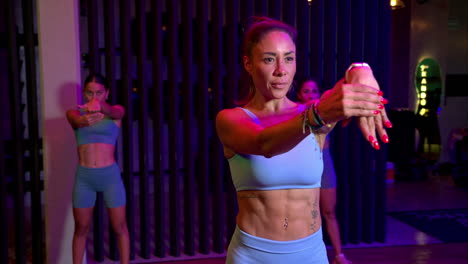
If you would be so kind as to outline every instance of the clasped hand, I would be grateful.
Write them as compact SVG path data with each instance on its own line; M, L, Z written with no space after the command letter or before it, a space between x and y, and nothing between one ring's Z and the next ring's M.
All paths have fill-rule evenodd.
M100 101L96 99L93 99L83 105L78 105L78 109L79 108L83 110L87 113L96 113L101 112L101 105Z
M380 149L376 135L376 130L384 144L388 143L389 139L384 126L390 128L391 124L386 114L384 105L388 101L382 97L383 93L380 90L378 84L373 77L365 80L360 79L361 83L352 83L353 79L350 83L345 83L344 79L339 81L333 88L325 92L320 99L318 109L322 118L329 123L345 120L347 121L354 116L358 119L358 124L363 135L369 142L374 149Z
M105 114L101 113L101 106L100 101L96 99L93 99L87 103L83 105L78 105L78 109L79 108L85 111L85 114L80 117L82 123L86 126L91 126L97 123L103 119Z

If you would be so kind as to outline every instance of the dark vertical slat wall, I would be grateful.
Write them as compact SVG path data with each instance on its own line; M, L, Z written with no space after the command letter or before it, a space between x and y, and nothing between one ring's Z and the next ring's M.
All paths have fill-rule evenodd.
M298 73L317 77L324 89L329 89L342 75L351 61L369 61L385 93L388 89L388 51L390 11L386 0L333 0L327 1L285 0L263 1L241 0L224 1L210 0L121 0L117 2L102 0L98 1L81 1L87 17L87 37L88 71L103 72L110 81L111 102L125 106L126 114L122 124L122 144L117 156L122 167L127 196L127 218L130 237L131 259L159 257L183 258L188 255L223 253L234 229L236 209L235 195L214 125L215 114L222 108L233 107L239 93L239 79L242 62L241 58L242 22L251 15L267 15L281 19L298 28ZM344 243L381 241L385 240L385 171L386 153L373 151L354 124L344 128L336 128L332 137L332 148L338 175L338 212ZM37 104L35 69L31 62L35 56L33 27L25 26L25 65L28 115L27 130L31 140L24 144L21 110L21 90L19 48L13 1L6 1L5 17L7 25L9 64L9 92L11 96L11 132L13 136L14 182L13 186L16 263L26 263L24 180L26 170L24 160L25 146L29 150L32 166L27 166L31 174L32 213L35 220L42 216L37 205L40 201L40 145L38 141ZM102 208L97 207L94 229L95 239L94 257L99 261L105 259L103 245L109 242L103 237ZM33 239L34 263L41 263L42 232L35 232ZM0 168L0 207L4 212L7 194L4 177L5 171ZM23 0L24 24L31 24L31 2ZM110 258L117 259L114 237L111 237ZM0 235L0 245L8 245L8 238L3 231ZM35 221L33 230L42 230L43 226ZM1 249L0 261L6 259L6 251ZM6 155L0 152L0 166ZM136 180L139 185L135 191L134 184ZM6 223L0 226L5 231Z
M267 13L267 1L265 0L256 0L254 1L255 9L255 14L258 15L266 15ZM214 1L215 3L221 1Z
M14 144L11 150L13 159L13 174L14 192L13 196L14 202L14 219L15 241L15 252L16 262L21 264L26 263L25 218L24 183L24 162L23 157L24 151L23 122L21 106L21 90L19 55L19 49L17 36L16 15L14 1L8 0L6 4L7 29L8 41L7 45L9 57L9 75L11 82L9 83L11 123L12 143Z
M296 76L304 76L309 74L310 70L310 66L308 62L310 60L309 56L310 52L309 39L311 30L309 20L310 12L307 1L297 0L297 23L296 30L301 33L298 35L296 45L296 55L297 65L301 65L301 67L297 67Z
M148 154L149 156L148 139L149 120L148 109L148 79L146 66L147 62L147 43L146 20L146 0L135 0L135 22L137 37L136 53L137 61L136 70L137 68L137 92L138 98L137 102L138 106L138 148L139 194L140 244L141 256L146 259L150 258L150 224L148 210L149 212L149 185Z
M323 1L313 1L310 7L311 18L310 19L310 39L308 45L310 48L310 62L309 60L310 68L310 75L316 78L321 81L323 77L323 55L324 45L323 41L324 23L323 19L324 15L324 5Z
M379 1L377 9L378 17L378 23L377 36L378 40L377 51L377 64L375 68L374 73L380 85L380 89L386 94L385 96L387 99L389 89L390 55L390 44L391 40L389 32L391 32L391 20L387 18L391 17L391 10L385 1ZM386 214L386 208L380 205L386 205L386 178L381 176L386 174L387 153L388 147L384 144L382 151L377 154L376 170L375 173L376 180L375 184L376 188L376 194L375 198L376 202L375 215L375 223L379 223L375 225L375 240L381 242L385 242Z
M197 159L198 161L198 168L196 172L198 181L198 234L199 252L207 255L210 251L210 232L209 227L206 223L210 223L209 198L209 173L208 154L209 150L208 145L208 134L210 129L208 119L208 89L209 85L208 74L209 70L208 53L208 0L197 0L197 14L196 14L198 43L196 60L198 76L197 88L197 103L198 139L199 150Z
M346 161L351 150L349 143L349 130L338 125L335 128L330 136L330 149L334 152L335 163L334 163L339 183L340 183L337 187L337 202L336 210L343 241L348 241L348 232L344 231L349 229L349 222L345 221L349 213L349 208L344 201L347 201L349 190L345 187L349 185L350 178L349 175L349 165L345 161ZM351 29L351 8L350 10L351 0L338 0L337 23L338 23L337 32L337 73L344 73L350 63Z
M222 98L224 66L223 45L223 11L224 9L222 1L214 1L212 5L212 14L211 47L211 66L212 64L211 80L213 113L210 113L209 118L211 122L209 130L214 131L214 122L212 122L215 118L214 114L220 111L223 107L222 102ZM223 194L224 190L223 185L223 169L224 161L222 149L220 144L216 137L211 137L211 164L213 167L212 180L210 185L212 197L212 220L213 230L212 234L213 246L213 251L221 254L224 250L225 223L224 218L225 206ZM211 135L215 134L212 131Z
M166 246L164 232L166 230L165 225L166 222L164 218L165 214L162 209L165 204L164 186L167 184L164 178L162 154L163 152L163 134L164 123L163 116L164 112L163 87L163 77L162 72L164 68L161 62L163 45L162 14L162 4L160 0L151 0L152 25L153 25L151 34L153 41L151 62L152 66L152 92L153 96L150 99L154 110L152 115L153 125L153 143L154 183L154 222L154 238L155 248L154 255L161 258L165 257Z
M2 217L0 217L0 263L8 263L8 234L9 226L8 221L9 217L9 213L7 210L7 199L6 184L7 184L5 168L5 159L6 155L5 155L4 151L0 151L0 212L2 212ZM3 150L5 147L4 141L0 140L0 150ZM0 139L4 138L4 130L0 128ZM0 10L0 15L4 17L3 15Z
M115 21L115 4L113 0L104 0L104 18L105 52L105 76L108 76L108 86L110 93L110 97L109 102L114 106L117 102L116 71L116 65L115 42L115 28L116 30ZM109 220L109 258L113 260L118 260L118 256L116 238Z
M131 46L131 0L120 0L119 4L120 16L120 40L121 62L121 84L120 89L122 104L125 108L126 113L122 123L122 149L123 157L122 162L123 168L123 179L126 190L126 208L127 222L130 240L130 258L135 259L135 251L136 237L135 232L136 226L135 222L134 189L134 183L133 178L134 172L134 162L133 158L135 153L133 145L133 139L134 135L133 128L133 109L132 102L133 78L131 74L133 68Z
M242 44L239 35L239 11L240 7L238 1L226 1L226 10L230 10L226 14L226 36L225 49L229 52L230 56L225 56L226 68L226 76L224 86L224 101L225 107L230 108L235 106L233 98L238 98L238 83L240 71L240 67L242 60L240 55ZM227 174L226 185L226 216L226 237L228 238L232 236L235 226L235 220L237 212L237 202L233 185L228 175Z
M170 223L170 240L169 251L171 256L179 256L181 244L180 239L181 235L180 222L181 195L179 173L179 165L178 158L182 153L178 153L179 131L179 88L179 76L178 71L180 66L178 62L179 58L178 17L178 1L169 1L167 12L167 33L168 41L167 39L168 48L167 52L168 62L167 66L168 76L168 97L169 103L168 107L169 155L169 201L170 207L169 211Z
M182 43L186 44L188 48L182 49L182 87L183 99L182 108L183 130L183 158L184 163L183 167L184 177L184 218L184 253L190 256L194 255L196 250L195 245L195 218L195 181L194 176L195 172L194 159L194 149L195 141L192 135L197 130L193 128L194 120L194 96L193 85L194 81L193 64L193 13L193 0L184 0L181 7L182 25Z
M25 147L29 150L29 164L28 168L29 174L31 198L31 221L32 227L31 231L32 235L32 253L36 263L43 263L43 233L42 210L41 187L41 163L39 131L38 95L36 72L36 65L34 21L33 1L29 0L22 0L23 14L24 39L25 69L27 96L28 142Z
M8 215L10 214L7 209L7 191L6 187L7 183L7 176L5 168L6 161L5 160L6 156L4 151L5 149L5 145L4 140L7 129L0 129L0 211L2 215L0 218L0 263L8 263L8 235L9 225L8 220L10 216ZM1 4L0 5L0 22L3 25L7 25L6 6ZM3 87L0 88L3 95L7 94L7 89ZM0 111L6 112L5 104L3 105ZM6 29L2 29L0 32L4 34L6 33ZM0 77L0 81L8 81Z
M283 0L282 7L283 14L282 15L282 21L294 27L296 27L296 1L284 0ZM300 1L302 0L298 0Z
M244 22L244 20L255 14L254 12L254 1L252 0L240 0L240 6L241 14L240 12L241 22ZM260 14L256 14L257 15L262 15ZM236 2L238 1L233 1Z
M364 191L362 194L362 224L363 230L362 237L362 241L369 243L374 241L375 233L375 205L376 207L375 198L375 176L375 166L368 166L369 160L374 160L373 149L369 147L367 142L363 141L362 152L362 187ZM370 65L376 67L377 55L377 12L374 11L377 9L377 2L366 0L365 3L365 9L364 32L365 36L364 41L364 61L368 62Z
M348 230L344 230L345 242L357 243L360 241L362 234L362 205L361 194L363 191L361 188L361 159L362 159L361 155L353 155L348 159L343 162L348 162L349 174L348 173L349 181L348 195L349 199L345 205L348 209L349 213L344 220L348 222L349 228ZM355 0L351 6L351 49L350 56L352 62L357 61L363 61L364 37L364 0ZM350 151L355 151L355 153L360 153L362 144L362 138L361 133L354 123L350 125L348 133L350 138L349 146ZM340 161L337 161L339 167Z
M99 6L97 1L89 0L87 1L88 9L88 18L89 16L88 25L88 43L89 47L88 56L88 68L91 73L100 73L101 65L100 59L99 42L99 21L98 17L99 11ZM104 239L103 222L103 209L104 211L103 198L102 193L98 193L94 209L93 216L93 234L94 256L97 261L104 261L104 249L103 244Z
M268 15L269 17L277 19L281 19L281 0L271 0L269 1L268 2Z

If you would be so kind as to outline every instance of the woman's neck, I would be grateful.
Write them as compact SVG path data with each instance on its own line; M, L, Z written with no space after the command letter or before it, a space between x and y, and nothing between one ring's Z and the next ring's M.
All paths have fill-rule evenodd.
M278 114L288 110L289 109L297 107L297 103L294 102L290 100L286 97L278 99L274 99L268 100L262 97L255 96L252 100L245 105L245 108L248 108L260 113L269 114Z

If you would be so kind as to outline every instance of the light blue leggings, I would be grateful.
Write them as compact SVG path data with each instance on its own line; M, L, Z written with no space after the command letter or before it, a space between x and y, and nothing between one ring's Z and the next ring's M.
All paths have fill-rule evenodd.
M73 208L87 208L95 205L96 196L96 192L103 192L104 199L107 207L110 208L120 207L126 204L126 199L124 186L121 177L120 170L117 164L115 163L109 166L100 168L89 168L78 165L76 172L73 193Z
M284 263L289 264L328 264L326 248L322 238L322 230L320 229L315 233L307 237L301 239L290 241L276 241L253 236L243 231L236 227L227 253L226 264L280 264Z

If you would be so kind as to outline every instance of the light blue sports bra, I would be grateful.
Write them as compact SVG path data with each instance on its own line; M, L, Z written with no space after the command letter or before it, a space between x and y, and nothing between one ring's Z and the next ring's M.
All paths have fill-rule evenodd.
M321 151L314 134L310 134L289 151L269 158L259 155L241 154L237 153L228 160L230 167L231 174L234 185L237 191L250 190L267 190L290 189L299 189L316 188L320 187L321 178L323 170L323 163ZM260 125L259 119L249 110L241 108L244 111L251 117L254 122ZM300 105L298 109L299 112L303 111L304 106Z
M112 119L106 116L103 120L93 125L75 129L75 135L78 146L85 144L96 143L105 143L115 145L117 138L119 134L119 128Z

